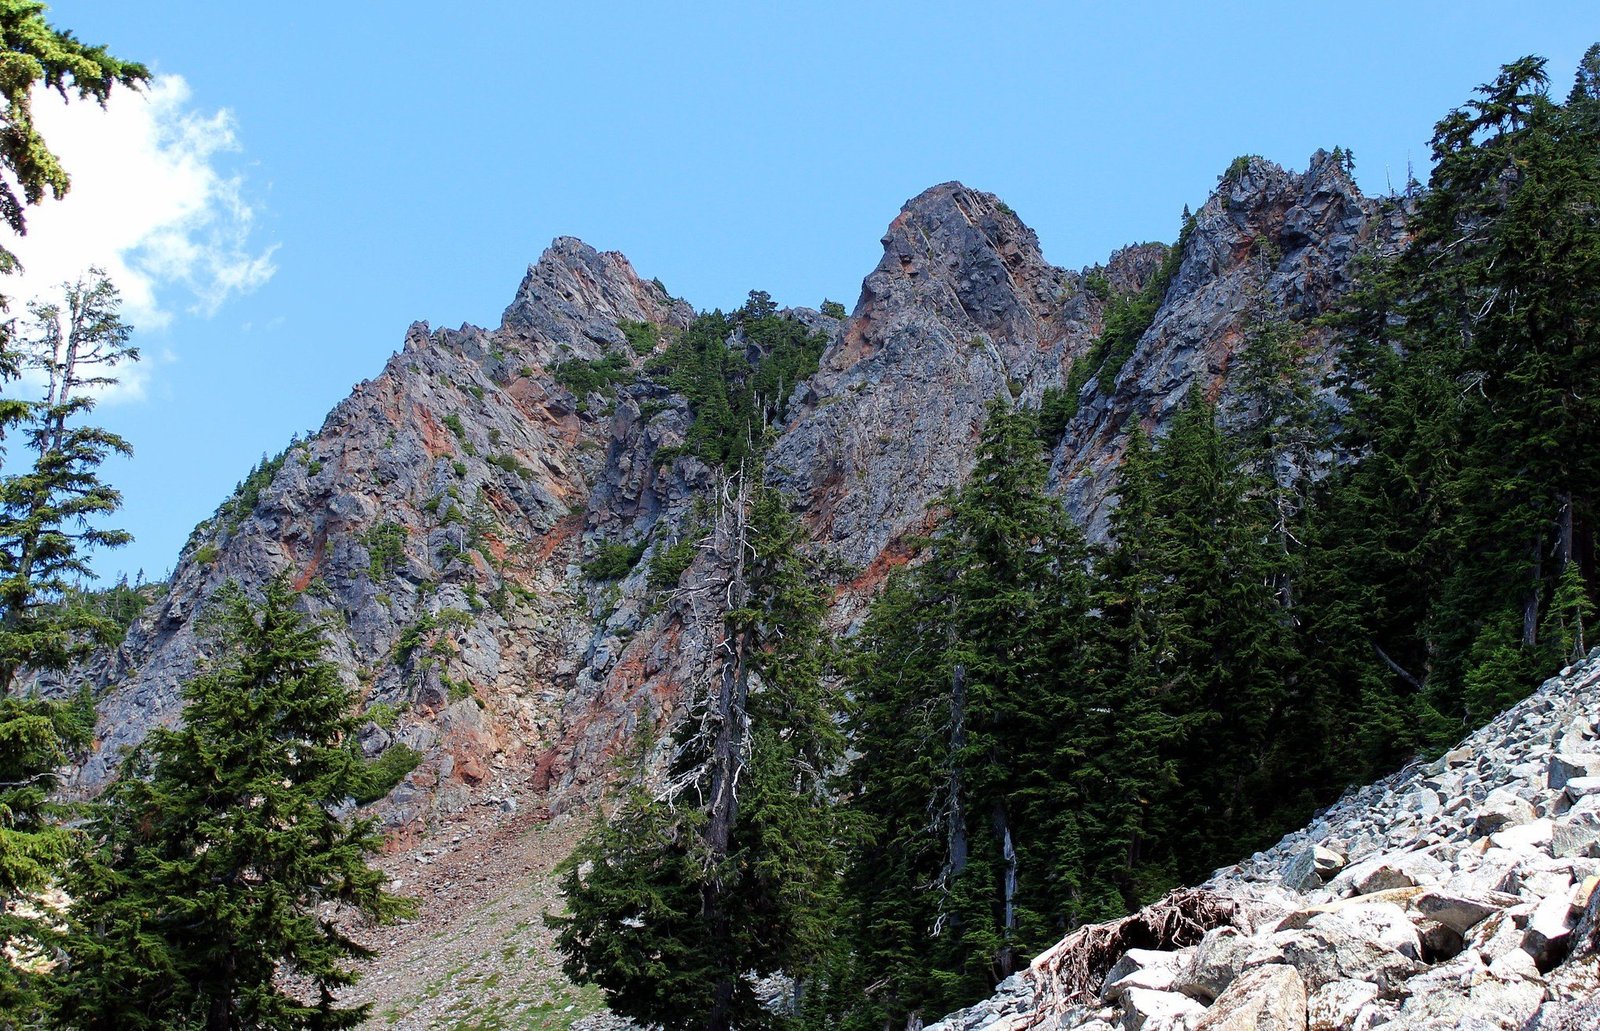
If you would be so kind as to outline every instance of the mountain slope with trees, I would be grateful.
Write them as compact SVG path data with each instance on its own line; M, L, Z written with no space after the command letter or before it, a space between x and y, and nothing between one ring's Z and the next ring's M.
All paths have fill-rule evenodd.
M199 703L212 657L204 622L222 598L275 598L314 620L341 698L357 707L336 728L347 795L403 840L480 801L565 813L622 780L618 816L575 853L561 943L570 973L605 988L619 1012L676 1026L909 1025L981 996L1064 931L1130 910L1281 833L1348 785L1457 738L1584 649L1594 590L1591 350L1600 303L1600 50L1591 50L1566 101L1550 95L1542 61L1516 61L1437 127L1433 180L1380 200L1359 194L1346 150L1318 151L1303 174L1240 157L1167 244L1137 244L1082 272L1053 268L1018 215L995 197L948 182L907 202L855 307L781 308L759 289L735 312L698 312L616 256L561 238L529 271L497 329L411 327L404 348L309 435L261 462L189 539L169 585L86 657L24 649L27 691L93 701L99 723L71 787L87 796L113 782L128 746L177 757L183 699ZM337 946L315 967L325 988L343 978ZM269 975L248 1006L277 1008ZM109 861L139 846L106 833ZM118 443L91 436L89 460Z

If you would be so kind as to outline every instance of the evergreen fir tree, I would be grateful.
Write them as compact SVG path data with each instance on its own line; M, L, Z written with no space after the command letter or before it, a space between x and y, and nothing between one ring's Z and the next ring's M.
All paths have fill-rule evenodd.
M114 433L79 424L94 405L93 390L115 382L106 372L138 355L126 342L131 328L120 319L118 293L101 272L87 279L65 287L64 307L36 302L27 334L20 342L8 334L0 349L0 379L15 381L27 368L42 373L47 388L43 400L0 402L0 439L21 436L32 460L0 476L0 887L6 903L0 929L21 953L35 958L55 935L48 922L28 915L38 907L24 904L46 888L67 858L73 837L59 825L60 809L50 801L58 769L91 738L94 718L92 701L85 696L75 705L18 696L19 672L26 668L39 678L61 673L78 657L118 635L115 620L90 605L74 584L90 575L87 560L93 547L115 547L130 539L125 532L103 529L94 521L120 506L120 494L99 478L98 467L109 455L129 453L126 443ZM35 963L0 964L0 1019L18 1023L37 1006Z
M72 604L74 582L93 576L86 561L92 548L121 546L132 538L125 532L100 528L94 521L120 508L121 493L102 481L97 469L108 457L131 454L131 447L117 434L81 422L95 405L95 391L117 382L108 372L139 357L128 341L132 327L120 319L120 295L103 273L93 269L87 279L65 286L65 305L34 303L29 333L19 354L21 365L39 370L46 382L45 398L28 404L19 424L33 457L30 468L0 476L0 688L10 691L20 667L57 672L116 632L112 621L82 605Z
M1419 205L1411 244L1384 274L1396 285L1397 348L1356 348L1365 380L1355 392L1371 416L1362 470L1347 478L1371 518L1362 519L1399 545L1380 589L1386 622L1375 629L1385 663L1406 688L1423 684L1423 705L1459 721L1479 718L1492 706L1527 691L1542 660L1541 628L1568 564L1592 571L1597 410L1592 313L1600 303L1600 225L1586 215L1600 199L1600 151L1583 71L1565 109L1549 100L1543 60L1526 57L1508 66L1471 101L1439 122L1434 138L1435 172Z
M295 595L282 578L269 583L259 604L236 589L217 600L216 646L207 669L185 686L182 727L154 729L96 815L90 834L94 852L74 869L66 887L73 898L67 970L58 980L58 1021L69 1027L314 1028L355 1027L366 1018L366 1007L339 1007L332 992L357 980L347 961L373 955L322 912L324 904L379 922L406 913L409 903L385 890L385 876L365 861L382 846L375 819L334 812L364 784L365 764L352 744L360 723L351 694L326 658L320 630L294 608ZM309 1001L284 989L282 974L295 974L315 990Z
M1079 919L1104 919L1132 910L1175 884L1178 876L1166 847L1165 802L1176 790L1174 755L1192 729L1194 720L1175 710L1169 697L1175 654L1173 600L1154 536L1158 487L1149 437L1136 421L1127 429L1127 445L1117 476L1117 503L1108 522L1113 544L1096 556L1093 604L1099 615L1092 633L1095 644L1091 697L1085 705L1085 777L1093 777L1093 788L1085 791L1079 847L1095 851L1083 878L1089 893Z
M1260 832L1255 819L1269 803L1269 775L1260 760L1284 700L1282 675L1286 662L1283 615L1278 604L1264 510L1247 499L1244 478L1216 422L1214 408L1194 391L1154 456L1157 484L1155 550L1175 602L1171 637L1176 657L1172 696L1176 710L1197 720L1187 745L1178 756L1177 775L1183 789L1174 804L1182 813L1206 815L1173 818L1182 836L1175 843L1183 876L1201 872Z
M853 679L860 706L851 734L859 753L849 794L869 833L853 863L852 895L857 901L858 960L883 975L871 1003L882 1020L937 1013L977 997L1065 927L1082 888L1071 816L1078 751L1061 741L1061 727L1075 725L1085 667L1086 551L1080 534L1044 490L1046 473L1033 419L998 397L990 406L974 470L965 487L949 500L949 514L924 565L888 586L863 632L864 658Z

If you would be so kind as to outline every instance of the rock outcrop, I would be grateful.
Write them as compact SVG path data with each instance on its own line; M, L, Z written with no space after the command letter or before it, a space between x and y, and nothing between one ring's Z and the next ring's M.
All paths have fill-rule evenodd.
M1103 952L1123 921L1079 930L1003 984L993 999L928 1026L927 1031L1011 1031L1025 1027L1194 1031L1216 1028L1264 1029L1589 1028L1600 1026L1600 780L1586 775L1600 759L1600 655L1600 649L1446 754L1349 794L1278 844L1152 907L1178 929L1165 948Z
M1335 157L1319 150L1304 173L1293 173L1260 158L1240 158L1194 217L1179 263L1157 315L1107 391L1092 377L1080 393L1077 413L1069 423L1053 455L1052 475L1073 512L1094 536L1102 535L1114 492L1115 472L1130 419L1138 419L1151 433L1161 434L1193 385L1220 404L1224 418L1237 411L1239 401L1229 371L1251 323L1264 315L1299 323L1311 368L1330 372L1338 359L1336 337L1311 322L1352 286L1356 259L1365 252L1380 253L1396 247L1403 237L1403 211L1400 201L1365 198Z
M563 237L528 272L497 329L411 327L401 352L332 412L320 430L256 473L189 540L166 593L132 626L124 644L76 673L98 691L101 715L95 752L77 775L76 788L93 792L111 776L123 750L181 711L180 687L205 654L200 618L216 589L232 579L249 590L280 574L305 590L306 605L327 623L331 654L374 718L362 741L370 755L404 744L424 759L383 804L391 826L410 826L478 800L561 808L592 795L639 726L669 723L709 645L703 629L648 578L652 560L691 531L715 473L680 448L693 416L687 401L644 373L638 326L652 326L658 352L693 319L693 310L615 255ZM910 200L884 236L884 254L847 321L799 308L787 313L829 340L817 373L795 387L768 464L771 476L791 493L816 550L838 574L836 623L848 627L889 568L912 558L906 540L936 526L938 498L971 470L984 405L998 394L1035 406L1095 347L1111 296L1144 290L1168 254L1164 244L1133 245L1085 273L1050 266L1035 236L999 198L949 182ZM1350 285L1351 263L1363 247L1392 246L1400 231L1395 207L1363 198L1336 162L1320 151L1303 174L1254 159L1235 169L1198 213L1155 319L1106 392L1092 377L1054 457L1054 481L1069 508L1097 534L1111 503L1123 432L1132 419L1160 432L1191 382L1230 402L1229 359L1261 304L1309 319ZM629 371L612 392L574 396L561 363L606 359ZM582 570L603 544L625 546L641 557L624 577L599 583ZM1332 340L1315 337L1318 361L1334 361Z

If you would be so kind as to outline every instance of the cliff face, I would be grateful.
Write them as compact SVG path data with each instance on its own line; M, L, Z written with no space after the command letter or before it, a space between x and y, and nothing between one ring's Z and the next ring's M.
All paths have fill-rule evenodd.
M426 757L383 805L392 825L411 825L474 800L515 797L558 808L588 794L640 724L669 721L707 646L705 631L683 604L649 585L650 560L692 531L695 503L714 489L714 471L678 450L692 417L686 401L640 372L647 356L623 330L632 323L655 326L659 350L694 317L690 307L637 275L625 259L562 238L529 271L497 329L411 327L401 352L332 412L321 430L256 476L197 531L179 559L169 592L132 627L123 646L80 671L102 694L98 746L77 781L90 791L112 774L119 752L180 711L179 687L204 651L197 620L210 596L230 578L249 588L282 574L304 589L307 607L327 620L333 657L376 716L362 742L371 755L402 742ZM1095 345L1110 294L1142 290L1167 255L1161 244L1124 248L1097 271L1110 290L1044 261L1036 236L998 198L949 182L910 200L884 236L884 255L845 322L801 308L787 313L829 338L817 374L796 387L769 462L770 475L790 492L819 552L856 571L838 584L841 620L847 623L890 566L908 560L902 537L932 528L937 498L970 471L984 404L999 393L1032 407ZM1106 392L1092 378L1054 455L1053 477L1070 509L1097 534L1103 527L1124 429L1135 417L1159 433L1193 381L1229 403L1229 361L1262 304L1309 320L1349 284L1351 261L1363 247L1393 244L1399 215L1362 196L1336 164L1320 151L1304 174L1256 160L1234 171L1200 211L1156 318ZM614 395L575 396L557 377L562 361L606 359L631 369ZM596 583L580 567L601 543L643 546L643 559L616 582ZM1320 362L1333 361L1331 337L1315 336Z
M1054 451L1052 473L1069 506L1094 535L1102 535L1128 420L1138 418L1149 431L1161 434L1193 384L1220 403L1225 419L1239 404L1228 372L1251 323L1263 314L1299 322L1312 367L1330 371L1337 356L1333 333L1313 323L1351 285L1354 259L1365 250L1389 251L1402 240L1403 212L1398 204L1365 198L1333 156L1319 150L1304 173L1292 173L1259 158L1240 159L1195 216L1182 257L1158 314L1106 391L1092 378L1079 397L1079 408Z

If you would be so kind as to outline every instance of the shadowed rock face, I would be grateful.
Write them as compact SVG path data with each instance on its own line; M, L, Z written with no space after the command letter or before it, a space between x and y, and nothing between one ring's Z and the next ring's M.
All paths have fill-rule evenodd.
M1195 215L1188 243L1159 312L1107 392L1092 379L1080 396L1080 409L1054 450L1052 478L1072 511L1095 536L1103 536L1123 439L1131 419L1138 418L1148 431L1161 434L1194 383L1220 404L1226 419L1238 405L1228 374L1230 362L1243 344L1246 325L1260 312L1303 322L1313 362L1328 371L1337 357L1333 334L1308 325L1352 285L1353 260L1366 249L1390 251L1402 240L1402 213L1398 205L1365 198L1331 156L1319 150L1304 173L1292 173L1259 158L1250 159L1237 174L1227 177Z
M693 309L635 273L625 258L561 237L526 274L498 329L413 327L379 376L356 387L313 438L292 447L250 503L231 502L199 528L179 558L169 592L132 627L124 645L77 671L101 692L98 748L78 774L78 788L93 791L112 774L121 751L180 712L180 687L206 651L196 622L208 598L230 578L249 588L287 574L329 628L330 653L364 699L399 711L395 725L370 727L362 742L370 754L403 742L427 757L384 805L395 826L481 798L522 794L558 807L590 793L639 725L669 721L710 647L704 627L647 585L649 558L690 530L693 506L714 488L715 474L693 457L657 457L682 443L692 416L684 399L646 381L623 386L616 400L574 397L552 374L559 362L617 353L640 365L618 323L653 322L667 338L690 323ZM842 623L876 587L884 570L909 558L899 539L937 524L936 500L970 471L984 407L997 394L1034 406L1094 344L1106 307L1077 273L1046 263L1035 235L996 197L947 182L908 202L883 238L884 255L845 323L802 308L788 313L830 340L817 374L797 387L769 464L773 478L791 492L818 549L863 571L839 590ZM1092 380L1054 456L1053 476L1070 509L1098 533L1109 505L1123 429L1133 417L1160 432L1191 381L1229 402L1228 364L1254 306L1269 304L1300 318L1321 312L1349 283L1351 259L1364 247L1398 239L1398 215L1363 197L1324 153L1301 175L1255 160L1203 206L1158 316L1106 394ZM595 584L580 573L585 544L647 542L646 558L617 584ZM1162 244L1122 249L1100 270L1117 293L1142 289L1167 253ZM1322 361L1334 360L1332 340L1316 338Z

